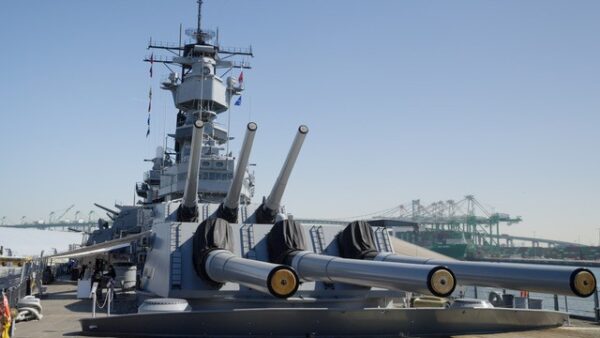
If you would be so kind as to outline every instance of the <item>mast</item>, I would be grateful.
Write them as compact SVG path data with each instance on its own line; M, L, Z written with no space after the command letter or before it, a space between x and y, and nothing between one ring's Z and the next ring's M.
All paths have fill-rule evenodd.
M247 69L252 68L243 58L253 57L252 48L224 48L219 45L219 41L215 41L215 33L202 27L202 10L203 0L197 0L198 7L196 27L184 31L193 41L186 43L181 41L181 30L178 44L163 44L150 41L148 48L155 51L151 58L147 57L144 61L179 66L179 72L167 67L171 72L165 80L161 81L161 88L171 92L177 113L175 134L168 135L173 138L175 162L166 166L161 171L149 172L143 183L136 188L138 195L145 198L147 202L177 199L183 196L184 183L182 178L187 171L190 151L192 147L192 130L194 121L199 120L205 123L204 139L200 156L202 165L198 172L199 176L198 193L202 202L221 202L226 195L233 178L234 157L229 155L228 143L230 138L228 129L216 121L218 116L229 110L232 97L241 95L243 87L236 77L226 76L232 68ZM242 200L249 202L253 194L253 179L250 174L243 182ZM172 53L166 56L159 55L156 51L167 51ZM226 154L221 153L227 149Z
M201 0L199 0L197 1L198 5L198 9L197 24L196 37L197 43L203 43L201 27L201 9L203 1Z

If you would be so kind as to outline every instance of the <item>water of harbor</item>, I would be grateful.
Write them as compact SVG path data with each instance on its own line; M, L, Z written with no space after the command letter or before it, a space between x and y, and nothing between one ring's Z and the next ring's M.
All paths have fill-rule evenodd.
M567 296L567 297L559 295L558 297L559 305L559 310L569 312L570 314L594 318L594 307L595 307L593 295L586 298ZM543 309L554 310L554 295L548 294L530 292L529 297L533 299L541 299ZM502 294L503 290L499 288L477 287L477 298L487 300L489 295L492 291ZM463 291L466 298L475 298L475 291L473 287L457 287L455 294L456 296L461 291ZM600 268L589 268L599 280L600 282ZM505 290L507 294L511 294L515 296L520 296L520 290Z

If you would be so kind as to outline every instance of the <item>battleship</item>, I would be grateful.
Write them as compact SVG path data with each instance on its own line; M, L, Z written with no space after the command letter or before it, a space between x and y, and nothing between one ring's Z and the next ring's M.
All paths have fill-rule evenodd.
M239 156L223 152L231 135L215 121L245 89L241 76L223 78L233 69L250 69L250 64L233 60L239 56L253 57L252 49L223 49L212 33L201 26L202 1L198 1L197 27L189 32L195 41L179 46L150 44L149 49L170 51L174 56L169 59L150 56L144 61L177 67L162 84L162 88L171 93L177 110L173 152L160 147L152 161L152 167L136 185L136 192L141 199L139 204L112 209L100 205L109 214L110 222L102 221L82 248L52 255L46 259L74 258L102 272L110 264L121 268L116 278L135 285L140 304L136 312L102 317L91 316L81 320L81 334L97 336L375 336L433 336L518 331L561 326L568 321L568 314L555 311L504 308L484 305L415 308L410 306L412 295L452 297L457 285L479 285L587 297L596 290L596 278L589 269L511 264L462 262L440 257L414 257L396 251L388 228L360 220L341 225L317 220L304 223L287 213L282 204L283 195L309 130L306 125L298 125L287 156L269 194L258 204L253 203L255 180L248 168L255 135L260 129L258 123L248 122ZM91 285L84 273L78 287L89 294ZM133 281L118 275L123 271L137 271Z

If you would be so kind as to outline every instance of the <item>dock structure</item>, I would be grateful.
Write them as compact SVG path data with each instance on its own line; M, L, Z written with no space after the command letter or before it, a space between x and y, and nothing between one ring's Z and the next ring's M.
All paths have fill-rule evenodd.
M422 232L453 232L461 234L470 239L474 244L482 246L510 247L514 246L514 242L524 242L529 243L531 247L584 246L580 244L566 241L523 236L515 236L500 233L500 225L513 225L522 222L522 218L518 216L512 216L508 214L491 211L472 195L468 195L458 201L453 200L439 201L424 205L420 199L415 199L408 203L401 204L394 207L355 217L326 220L305 218L298 218L305 223L342 224L358 219L368 219L372 224L374 220L385 223L389 226L397 226L415 229Z
M458 201L452 200L439 201L427 204L418 199L386 209L363 215L341 219L331 219L328 223L337 224L358 219L368 219L370 223L393 229L393 235L399 238L459 259L488 258L542 258L556 260L588 261L600 260L600 246L588 245L561 240L544 238L533 233L533 236L518 236L500 232L501 228L523 222L521 217L497 212L486 204L479 201L471 194ZM322 220L303 219L304 222L325 224Z
M424 206L419 198L409 202L373 215L371 217L417 223L421 228L430 230L459 232L468 236L475 243L482 245L500 246L503 237L500 233L500 224L511 225L522 222L522 217L492 211L487 208L472 195L466 195L463 199L456 201L452 199L434 202Z
M600 261L584 260L555 259L550 259L536 258L526 259L504 258L474 258L470 260L477 261L486 262L509 263L537 264L544 265L553 265L576 266L582 266L598 268L600 267Z
M12 221L6 216L0 217L0 227L5 227L29 229L57 230L64 231L91 232L97 225L96 213L92 210L86 213L83 213L78 210L69 215L69 213L76 205L72 205L63 210L50 212L48 216L44 219L39 219L31 220L26 216L22 216L18 222Z

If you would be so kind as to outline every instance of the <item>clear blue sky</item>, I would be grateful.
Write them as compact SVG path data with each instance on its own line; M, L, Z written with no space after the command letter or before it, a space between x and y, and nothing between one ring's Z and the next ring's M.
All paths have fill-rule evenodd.
M243 105L232 114L233 149L237 152L243 126L250 118L260 124L251 161L256 162L257 199L269 191L298 125L305 122L311 129L285 196L286 209L296 215L332 218L364 214L421 198L425 202L455 199L471 194L497 211L523 216L524 222L509 229L511 233L594 243L598 241L600 114L600 1L261 1L205 0L204 28L219 27L222 46L254 46L253 69L245 72L246 92ZM167 132L173 129L175 112L169 94L159 89L159 82L168 70L156 65L154 79L148 78L148 65L142 61L148 39L177 42L180 22L187 28L195 26L195 0L178 1L1 1L0 6L0 146L3 153L0 168L0 215L17 222L23 214L34 220L73 204L85 214L95 201L109 206L116 201L131 203L134 184L148 167L141 159L151 157L163 134L166 113ZM154 87L152 134L144 138L148 87Z

